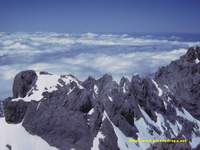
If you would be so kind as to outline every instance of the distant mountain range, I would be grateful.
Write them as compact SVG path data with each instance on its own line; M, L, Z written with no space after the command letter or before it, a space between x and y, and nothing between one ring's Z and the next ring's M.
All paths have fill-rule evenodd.
M6 99L2 102L0 112L1 117L0 122L0 149L17 150L52 150L56 149L63 150L156 150L188 150L192 149L196 150L200 149L200 66L200 47L193 47L188 49L187 53L168 65L159 69L153 78L147 77L141 78L139 75L133 76L131 80L122 77L119 83L113 80L112 76L107 74L98 79L89 76L85 81L80 81L72 75L55 75L45 72L36 72L32 70L23 71L17 74L14 80L13 87L13 96ZM190 141L185 143L131 143L129 139L152 140L179 139L185 139Z

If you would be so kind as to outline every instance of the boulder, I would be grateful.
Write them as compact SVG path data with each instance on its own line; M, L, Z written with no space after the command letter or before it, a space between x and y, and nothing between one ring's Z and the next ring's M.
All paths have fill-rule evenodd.
M36 75L35 71L31 70L26 70L28 71L23 71L17 74L14 79L13 88L13 97L16 98L21 97L25 97L27 93L32 87L35 83L37 79L37 73Z

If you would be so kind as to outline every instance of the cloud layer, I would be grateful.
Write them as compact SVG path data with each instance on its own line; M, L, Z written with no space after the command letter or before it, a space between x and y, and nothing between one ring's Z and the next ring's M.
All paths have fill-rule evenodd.
M83 80L89 75L98 77L105 73L111 73L117 80L122 76L127 76L129 77L136 73L141 74L149 74L154 72L159 67L166 64L184 54L187 48L191 46L200 45L198 40L188 41L174 35L166 36L138 35L130 35L124 34L120 35L87 33L83 34L45 33L0 33L0 83L7 86L0 88L0 98L8 95L13 78L17 72L28 69L41 70L59 74L64 74L71 73Z

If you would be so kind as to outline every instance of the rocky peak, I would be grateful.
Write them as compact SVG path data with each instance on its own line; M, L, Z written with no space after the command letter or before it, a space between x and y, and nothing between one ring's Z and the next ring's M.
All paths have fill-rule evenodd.
M92 77L90 76L82 83L83 87L84 87L89 90L93 88L96 82L96 80Z
M98 82L102 85L104 85L108 84L113 81L113 80L112 76L108 74L104 74L99 80L98 78Z
M198 63L200 60L200 47L193 47L189 48L187 52L182 58L183 58L189 62L194 63Z

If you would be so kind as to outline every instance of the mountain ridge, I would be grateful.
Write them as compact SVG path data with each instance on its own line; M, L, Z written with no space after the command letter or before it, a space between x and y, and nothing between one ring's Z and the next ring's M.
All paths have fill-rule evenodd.
M76 77L69 75L58 76L43 72L36 72L32 70L24 71L16 75L13 86L13 96L4 101L4 113L5 119L8 124L21 124L29 134L39 136L50 145L62 150L78 149L83 150L93 149L107 150L154 149L198 149L200 142L200 105L199 100L200 94L199 90L200 82L200 47L189 48L186 54L168 65L159 69L153 78L147 77L142 78L138 75L133 76L131 80L123 77L118 84L110 75L106 74L97 80L92 77L88 77L85 81L79 81ZM131 143L127 141L130 139L145 139L149 140L158 139L183 139L192 140L188 143L165 144L161 143L152 144L148 143ZM8 144L13 147L12 143L1 143L0 139L0 147L4 148Z

